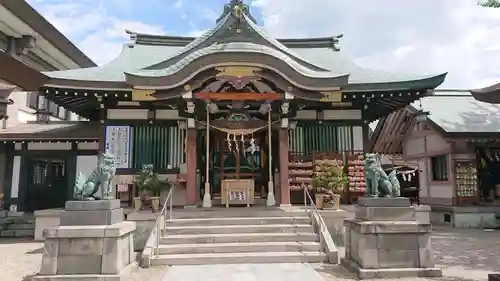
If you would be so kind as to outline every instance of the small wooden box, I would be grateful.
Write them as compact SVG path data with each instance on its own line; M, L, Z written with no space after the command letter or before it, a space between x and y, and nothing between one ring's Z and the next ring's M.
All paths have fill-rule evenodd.
M227 208L230 205L236 205L241 204L249 206L255 204L254 193L254 179L225 179L227 180L222 180L221 203L226 205Z

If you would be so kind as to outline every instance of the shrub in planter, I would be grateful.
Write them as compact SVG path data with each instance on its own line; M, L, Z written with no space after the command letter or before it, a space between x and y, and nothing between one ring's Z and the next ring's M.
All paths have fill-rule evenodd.
M318 208L322 209L326 200L328 202L335 200L336 209L338 206L340 195L343 191L347 178L344 174L342 162L337 160L318 160L314 163L316 163L313 177L313 186L316 192L316 204Z
M149 201L151 198L152 208L154 212L158 210L159 206L159 194L157 197L157 193L161 192L161 187L162 183L159 178L158 174L154 172L154 168L152 164L143 165L141 170L136 176L134 182L135 188L136 186L137 196L134 198L135 208L138 212L145 201Z
M152 181L150 186L153 197L151 197L153 210L155 212L159 210L161 206L160 201L161 196L161 192L166 189L171 187L171 182L167 179L163 181L159 180L158 174L154 174L156 175Z

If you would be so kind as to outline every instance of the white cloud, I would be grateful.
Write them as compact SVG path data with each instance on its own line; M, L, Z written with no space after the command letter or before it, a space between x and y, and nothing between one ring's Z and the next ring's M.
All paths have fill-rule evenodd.
M67 36L86 54L98 64L103 64L113 59L120 53L123 43L127 40L128 36L124 30L138 32L156 34L164 34L165 32L162 26L151 25L138 21L134 21L122 20L115 16L109 11L110 7L115 7L123 10L127 10L131 8L132 2L125 0L74 0L70 1L38 1L36 7L38 11L62 33Z
M183 6L184 5L184 1L182 0L178 0L174 3L173 7L175 8L179 8Z
M340 44L341 51L352 54L358 63L368 67L405 72L420 72L433 73L449 71L449 75L444 87L480 87L500 81L500 71L496 69L500 63L500 9L489 9L478 7L476 0L379 0L375 1L359 0L310 0L306 1L302 0L255 0L253 5L262 8L265 28L274 36L285 37L331 36L342 32L346 33Z
M450 72L444 87L479 87L494 83L500 80L500 28L500 9L489 9L478 7L475 0L299 0L254 0L253 5L261 8L264 27L275 37L306 37L331 36L341 33L345 34L340 44L341 51L353 57L358 63L371 68L403 72L431 73ZM126 38L125 29L139 32L165 34L165 27L147 24L139 20L124 20L114 15L117 10L129 11L142 4L133 0L29 0L44 16L88 55L99 64L105 63L118 55ZM200 26L193 19L192 15L195 10L198 18L207 21L213 21L218 17L222 7L208 7L208 0L206 5L193 7L184 0L170 0L171 7L177 10L186 21L182 24L191 29L186 35L198 36L206 26Z

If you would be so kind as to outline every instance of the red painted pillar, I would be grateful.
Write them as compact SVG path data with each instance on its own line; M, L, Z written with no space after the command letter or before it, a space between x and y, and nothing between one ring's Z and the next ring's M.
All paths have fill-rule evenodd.
M290 204L290 187L288 183L289 177L289 173L288 169L289 163L289 136L287 128L280 128L279 133L279 147L280 183L280 205L285 206Z
M186 166L187 171L186 180L186 205L196 205L197 203L196 193L197 185L196 181L197 159L197 130L194 128L188 128L186 132Z

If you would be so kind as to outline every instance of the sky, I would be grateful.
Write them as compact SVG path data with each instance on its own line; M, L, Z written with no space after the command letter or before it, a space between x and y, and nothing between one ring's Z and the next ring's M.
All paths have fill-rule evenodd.
M245 0L251 7L252 15L269 34L277 38L334 36L340 33L345 34L339 45L341 51L352 57L359 64L369 68L408 73L436 73L449 72L447 79L441 88L471 89L481 87L500 82L500 9L491 9L479 7L476 0L285 0ZM118 55L123 44L130 40L125 30L144 33L195 36L212 27L228 0L27 0L30 4L92 59L98 64L104 64Z

